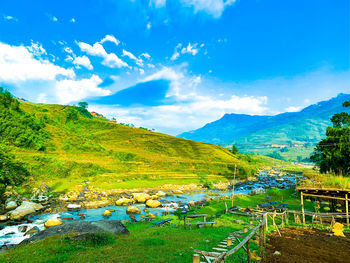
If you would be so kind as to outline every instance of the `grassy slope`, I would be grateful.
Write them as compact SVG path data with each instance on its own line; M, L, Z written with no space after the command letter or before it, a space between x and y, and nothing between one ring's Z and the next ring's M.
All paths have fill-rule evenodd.
M46 119L46 129L52 134L45 153L21 148L15 148L14 152L18 160L23 161L33 176L30 183L39 185L42 181L60 191L71 189L74 185L89 181L95 186L106 189L117 188L153 187L167 183L182 184L194 182L199 182L198 174L207 174L210 180L225 180L224 175L232 173L232 165L236 164L242 170L241 177L245 177L253 174L255 169L265 163L274 164L273 160L268 158L255 156L249 158L233 156L227 149L214 145L182 139L167 135L136 128L110 123L106 119L94 118L90 119L80 115L76 122L67 122L67 113L71 108L70 106L26 103L21 103L21 108L39 118Z

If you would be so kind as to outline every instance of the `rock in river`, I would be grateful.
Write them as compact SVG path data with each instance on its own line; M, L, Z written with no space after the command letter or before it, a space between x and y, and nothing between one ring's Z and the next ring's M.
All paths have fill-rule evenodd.
M121 198L116 201L116 205L119 206L132 204L133 202L133 200L132 199L124 198L125 197Z
M60 225L63 224L62 220L61 220L57 218L53 218L49 219L49 220L44 223L46 224L44 224L46 228L47 228Z
M147 200L146 205L148 207L152 208L156 208L161 206L161 202L160 202L156 200Z
M134 193L132 194L134 199L137 203L145 203L149 198L150 200L150 196L148 194L144 193Z
M57 235L64 235L72 232L78 234L87 234L100 233L123 234L127 234L130 232L126 228L120 221L116 220L101 220L97 221L83 221L67 222L61 225L51 227L38 233L27 239L21 243L28 243L36 241L41 240L47 237Z
M139 208L135 206L129 206L126 211L127 214L141 214L141 212Z
M23 201L23 203L18 207L16 209L9 212L9 216L11 220L18 220L29 214L33 213L39 210L43 209L43 206L40 204L28 201Z

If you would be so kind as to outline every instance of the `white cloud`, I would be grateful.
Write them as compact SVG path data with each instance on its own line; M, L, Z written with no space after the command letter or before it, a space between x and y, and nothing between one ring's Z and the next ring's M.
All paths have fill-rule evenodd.
M164 7L166 4L166 0L150 0L150 4L152 7L152 5L156 7L157 8Z
M18 21L18 19L12 16L8 15L3 15L3 19L6 20Z
M0 80L6 82L15 83L33 80L55 80L58 75L60 75L71 78L75 77L75 72L71 69L66 69L56 65L52 64L49 60L45 60L41 58L36 58L40 53L42 54L46 52L42 47L36 43L32 43L31 47L17 46L11 46L7 44L0 42Z
M70 22L75 23L76 21L76 19L75 18L71 18L70 21Z
M294 106L289 106L291 107L287 107L285 110L285 112L296 112L300 111L303 107L304 106L296 106L298 107Z
M90 96L103 96L110 95L111 91L103 89L97 86L103 82L97 75L92 75L91 78L78 80L68 80L70 79L61 80L56 82L56 95L60 103L67 103L80 100Z
M181 45L183 44L179 43L178 44L175 48L174 54L172 55L170 59L173 61L177 59L180 55L179 51L177 50L183 46Z
M198 45L198 43L196 43L192 45L191 44L190 42L187 47L182 48L181 53L184 54L188 53L193 55L194 56L198 53L199 49L195 47L199 46Z
M134 60L137 65L141 67L143 67L143 60L140 58L136 58L135 55L134 55L130 52L123 49L123 55L122 53L123 58L125 56L131 59L132 60Z
M196 43L192 45L189 42L188 45L185 47L184 48L180 42L175 48L174 52L170 59L171 60L173 61L179 58L180 57L180 53L183 54L192 54L194 57L199 51L198 44L199 43ZM199 47L203 47L204 45L205 44L201 44ZM181 52L179 51L181 48Z
M46 51L40 43L32 42L31 46L13 46L0 42L0 83L3 85L12 85L17 88L19 95L24 97L33 101L55 103L67 103L85 98L91 96L98 96L109 95L111 91L103 89L97 86L103 82L97 75L93 75L89 78L81 79L77 79L73 69L67 69L56 65L44 58ZM81 65L90 66L84 58L75 57L76 63Z
M102 44L106 42L110 42L114 43L118 46L120 43L121 42L112 35L107 35L99 42Z
M187 7L193 8L195 14L199 12L204 12L215 18L219 18L227 7L233 5L238 0L178 0L181 4ZM166 6L166 1L168 0L151 0L150 5L155 7L158 8L162 8Z
M73 62L77 67L82 66L90 70L94 69L93 68L93 67L90 60L87 56L83 55L84 56L78 56L74 58Z
M57 22L58 20L58 18L54 16L52 16L52 21Z
M143 55L144 58L149 59L152 57L147 53L143 53L139 56L142 57Z
M118 67L116 68L129 67L127 66L129 65L119 58L116 54L112 53L107 53L104 48L100 43L96 43L92 46L86 43L82 42L78 42L79 48L80 46L81 51L85 52L90 55L95 56L102 57L103 59L102 64L109 67L114 68Z
M66 53L70 54L74 54L72 49L69 47L65 47L64 50Z
M45 49L43 47L39 42L34 42L32 39L31 44L31 46L28 46L26 47L30 53L31 52L35 57L41 57L42 55L46 55L47 53Z
M147 29L150 30L151 28L151 22L148 22L147 25Z

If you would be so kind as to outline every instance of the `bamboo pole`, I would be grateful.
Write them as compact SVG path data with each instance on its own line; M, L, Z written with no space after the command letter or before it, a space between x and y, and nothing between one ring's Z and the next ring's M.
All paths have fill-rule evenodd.
M251 263L250 247L250 240L248 240L247 244L246 242L247 257L247 262L250 263Z
M301 193L301 201L302 215L303 224L305 224L305 215L304 206L303 195L304 195L302 191Z
M232 198L232 203L231 207L233 207L234 192L235 188L234 190L235 185L236 171L237 165L235 164L234 172L234 176L232 184L232 193L231 200Z
M346 209L346 217L347 227L349 227L349 213L348 200L348 196L349 195L345 194L345 197L346 201L345 199Z

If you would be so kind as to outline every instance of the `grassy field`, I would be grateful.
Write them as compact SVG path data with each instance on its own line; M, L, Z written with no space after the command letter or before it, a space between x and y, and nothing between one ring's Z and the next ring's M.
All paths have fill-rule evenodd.
M170 216L177 225L158 228L149 228L151 223L130 223L126 225L131 234L119 236L109 236L97 237L95 241L80 242L60 236L53 237L28 245L22 245L11 251L6 253L0 254L0 262L39 262L57 262L81 262L82 258L86 262L186 262L190 262L193 254L193 249L197 249L209 251L232 232L243 228L243 225L233 222L233 218L248 222L249 218L240 216L236 216L229 214L222 214L225 208L225 201L230 207L231 199L223 200L214 199L206 206L199 208L192 212L197 214L205 213L216 220L217 224L212 228L208 227L199 229L185 230L183 226L183 221L174 216ZM299 200L294 190L284 190L280 191L272 189L265 194L261 194L253 196L236 196L233 204L242 207L254 206L253 202L260 202L268 196L274 201L282 201L289 204L291 209L300 210ZM245 252L241 251L224 262L240 262L246 258ZM258 250L256 243L251 243L252 250ZM311 204L307 204L307 209L311 209Z
M238 166L238 178L246 178L254 174L258 167L266 165L277 165L282 163L271 158L258 156L233 155L225 148L211 144L196 142L138 128L112 123L106 119L94 117L90 118L80 113L76 107L60 105L37 104L26 102L21 102L20 107L45 124L45 130L49 132L50 136L45 145L46 151L37 151L26 148L12 147L13 152L18 160L24 163L32 176L26 183L30 186L38 186L43 182L57 191L66 191L71 189L76 185L89 181L92 186L103 189L120 188L134 188L157 187L166 183L178 184L199 183L201 175L205 175L210 181L226 181L228 176L232 176L234 164Z

